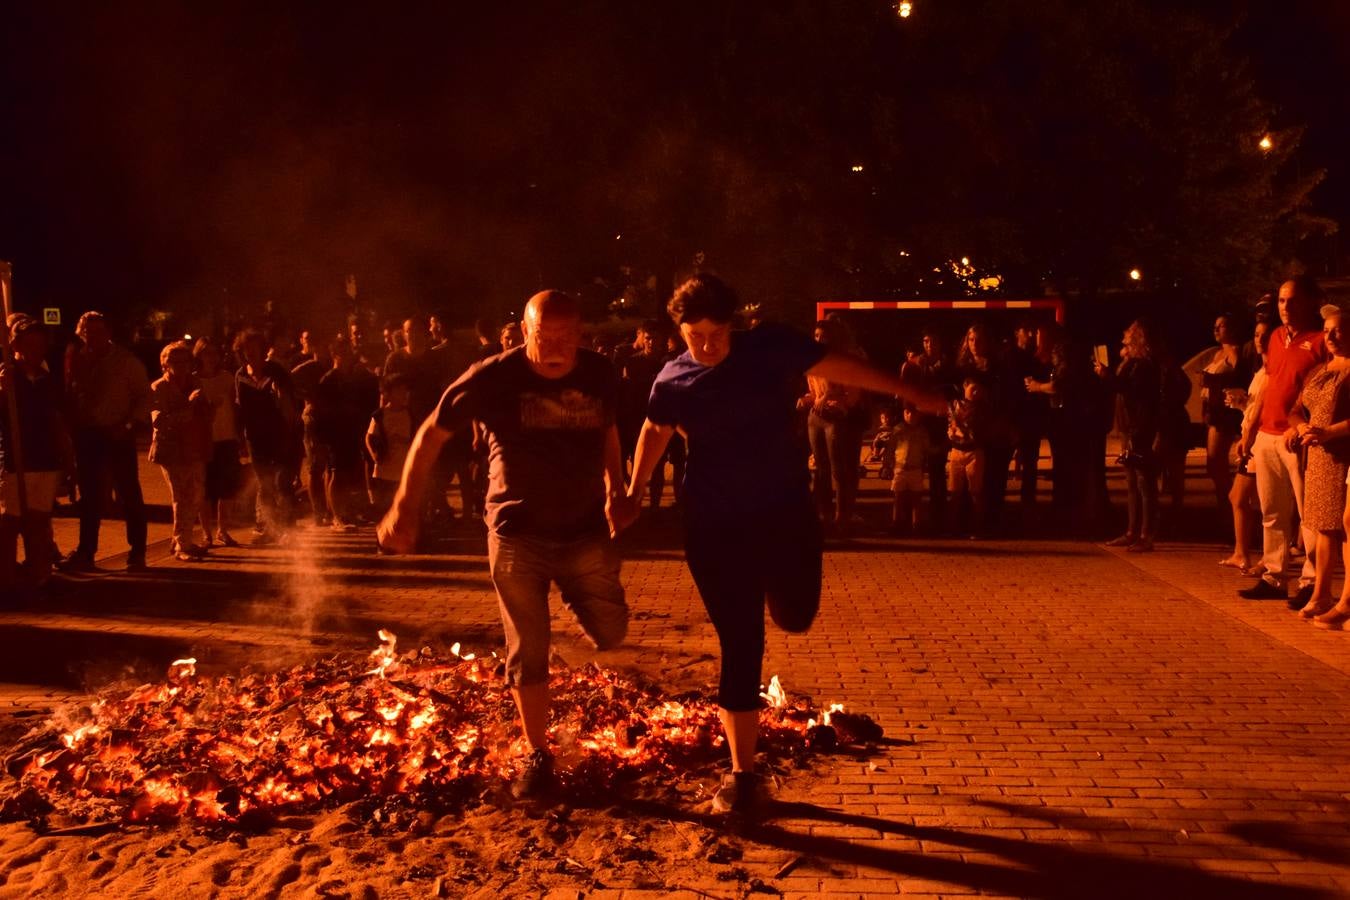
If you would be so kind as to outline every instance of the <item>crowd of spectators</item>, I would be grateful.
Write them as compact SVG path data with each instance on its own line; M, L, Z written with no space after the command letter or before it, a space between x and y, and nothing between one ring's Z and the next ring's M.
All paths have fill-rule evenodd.
M136 356L118 343L104 314L87 312L61 362L51 365L47 329L22 314L8 322L14 363L6 369L4 391L16 391L26 476L21 504L7 420L0 432L6 474L0 484L0 582L43 584L53 564L72 572L93 569L108 497L115 496L125 523L129 570L146 567L146 512L138 472L138 437L149 431L148 460L162 469L173 506L172 553L183 562L200 560L215 546L237 546L240 527L252 526L252 544L286 544L299 524L347 532L374 522L389 507L416 432L447 387L471 364L521 345L520 325L477 321L475 341L454 342L439 316L389 322L373 341L359 320L339 332L262 326L162 346L153 382ZM1106 544L1136 553L1153 551L1165 513L1178 513L1183 502L1192 382L1155 326L1141 318L1125 329L1116 365L1103 350L1076 343L1056 322L1025 320L1003 336L983 321L970 325L952 355L934 328L905 350L899 378L947 398L945 415L902 405L812 376L799 385L798 432L812 459L815 509L828 533L845 540L867 525L858 512L859 478L871 461L891 490L889 527L896 536L935 535L980 538L1050 521L1078 534L1108 519L1108 435L1117 433L1127 501L1125 531ZM1303 617L1332 628L1350 619L1350 591L1333 599L1331 577L1345 541L1350 435L1350 341L1342 343L1339 308L1325 305L1314 281L1296 278L1256 309L1254 328L1232 313L1214 321L1215 346L1198 371L1207 475L1219 507L1232 517L1233 551L1220 564L1260 578L1244 597L1282 597ZM617 346L600 333L592 344L611 359L618 377L617 424L625 466L631 466L654 381L684 344L661 321L647 320ZM460 526L481 521L489 463L482 434L457 431L442 459L424 516L429 540L456 525L456 512L444 497L457 483ZM63 487L79 505L79 542L62 558L54 551L50 514ZM673 470L673 503L680 504L686 448L677 434L648 484L650 507L662 507L667 463ZM834 352L866 358L847 320L833 315L815 324L814 338ZM1302 554L1298 590L1290 600L1286 568ZM1042 472L1050 474L1050 508L1037 504ZM23 538L27 563L16 567L18 538ZM1017 516L1006 502L1016 477Z

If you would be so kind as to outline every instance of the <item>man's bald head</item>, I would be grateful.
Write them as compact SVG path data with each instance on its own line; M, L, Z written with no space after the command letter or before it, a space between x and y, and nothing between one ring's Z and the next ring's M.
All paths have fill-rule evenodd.
M573 296L562 291L546 290L531 297L525 307L522 323L526 357L535 372L548 378L559 378L570 372L575 365L577 352L582 334L580 305Z
M580 303L570 294L557 290L543 290L534 295L526 302L523 318L525 322L535 323L545 320L573 320L579 322L581 318Z

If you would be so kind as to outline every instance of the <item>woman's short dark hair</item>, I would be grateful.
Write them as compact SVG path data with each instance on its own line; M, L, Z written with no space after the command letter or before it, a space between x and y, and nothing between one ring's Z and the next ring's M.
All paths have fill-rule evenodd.
M739 307L739 301L734 291L720 279L711 274L701 273L690 278L677 288L667 306L667 311L677 327L686 322L698 322L706 319L719 323L728 323L733 320Z

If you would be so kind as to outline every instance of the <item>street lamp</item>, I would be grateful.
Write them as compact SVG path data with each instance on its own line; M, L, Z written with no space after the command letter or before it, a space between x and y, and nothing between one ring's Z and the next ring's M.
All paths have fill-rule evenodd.
M1263 152L1269 152L1273 147L1273 142L1269 134L1267 134L1262 136L1258 144L1258 145Z
M1131 280L1136 282L1141 280L1142 276L1142 272L1137 268L1134 268L1129 271L1128 275Z
M909 18L912 12L912 3L908 0L901 0L897 8L898 15L902 18Z
M864 172L864 166L860 164L855 164L851 166L851 171L856 174Z

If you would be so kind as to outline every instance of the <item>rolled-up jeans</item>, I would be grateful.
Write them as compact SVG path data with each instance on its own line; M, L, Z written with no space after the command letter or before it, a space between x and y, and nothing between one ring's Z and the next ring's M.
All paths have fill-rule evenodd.
M1262 516L1263 536L1263 565L1266 570L1265 578L1275 584L1284 586L1290 547L1294 540L1293 519L1296 511L1301 515L1303 500L1303 475L1297 454L1285 447L1282 436L1258 431L1254 442L1249 469L1254 473ZM1316 533L1302 529L1306 554L1300 579L1301 586L1315 582L1316 569L1314 555Z
M172 541L177 548L185 549L195 545L195 528L205 501L205 462L187 462L160 465L169 488L173 521L172 526Z
M507 646L506 673L508 684L514 687L547 683L549 674L550 632L549 590L551 583L558 583L564 604L574 613L582 629L600 651L620 645L627 633L628 611L620 578L620 557L608 536L590 536L563 540L519 535L503 536L491 531L488 536L488 557L491 576L498 595Z

